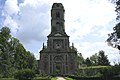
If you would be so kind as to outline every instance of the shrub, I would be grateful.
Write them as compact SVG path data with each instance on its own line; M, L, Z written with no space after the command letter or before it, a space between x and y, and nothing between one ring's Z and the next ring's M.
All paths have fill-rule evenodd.
M77 72L77 76L86 77L99 77L106 76L104 77L108 76L111 76L113 74L112 71L112 67L110 66L91 66L89 67L84 67L78 70Z
M22 80L30 80L34 78L35 76L35 75L34 71L33 71L29 69L22 69L24 70L19 70L16 72L14 77L17 79Z

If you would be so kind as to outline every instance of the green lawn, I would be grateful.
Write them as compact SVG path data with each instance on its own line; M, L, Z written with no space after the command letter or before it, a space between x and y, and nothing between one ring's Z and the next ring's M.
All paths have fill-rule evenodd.
M0 78L0 80L15 80L17 79L11 78Z
M51 77L53 78L49 77L36 77L32 80L57 80L57 78L55 77ZM10 78L0 78L0 80L16 80L18 79Z
M56 79L58 78L54 77L50 80L58 80Z

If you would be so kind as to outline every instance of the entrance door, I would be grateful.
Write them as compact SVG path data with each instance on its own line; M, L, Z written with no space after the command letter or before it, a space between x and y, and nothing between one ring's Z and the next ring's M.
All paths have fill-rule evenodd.
M60 62L56 62L55 65L55 71L56 75L62 75L62 63Z
M63 75L63 58L60 56L55 56L54 58L53 69L54 67L53 72L55 75Z

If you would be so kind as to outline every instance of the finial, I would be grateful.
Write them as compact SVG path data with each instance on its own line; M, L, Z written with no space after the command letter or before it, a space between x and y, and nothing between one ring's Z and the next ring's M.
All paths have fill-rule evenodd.
M43 50L45 47L43 42L43 44Z
M74 43L72 43L72 49L74 49Z

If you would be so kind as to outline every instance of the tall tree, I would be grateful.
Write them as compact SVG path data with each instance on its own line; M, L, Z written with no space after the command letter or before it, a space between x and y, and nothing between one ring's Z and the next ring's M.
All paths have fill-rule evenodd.
M105 52L102 50L100 51L99 52L98 61L98 65L107 66L111 65L110 64L109 60L108 59L106 54L105 56Z
M93 66L97 66L98 64L98 54L96 53L90 57L90 59L92 63Z
M2 27L4 28L0 29L0 75L2 75L4 77L8 77L13 74L15 70L28 69L30 69L35 70L36 68L37 61L36 60L33 54L28 51L27 52L23 45L19 42L19 40L15 38L10 35L10 29L7 27Z
M8 77L12 72L11 72L13 67L12 66L12 59L13 59L12 55L12 51L10 51L11 46L9 42L10 37L11 37L10 33L10 29L7 27L3 27L0 31L0 45L1 55L0 53L1 59L1 64L0 68L2 69L2 75L3 73L4 77Z
M92 63L89 58L86 58L85 63L87 66L91 66L92 64Z
M84 64L85 61L82 55L82 53L78 53L78 54L77 58L78 56L77 61L79 68L85 65Z

